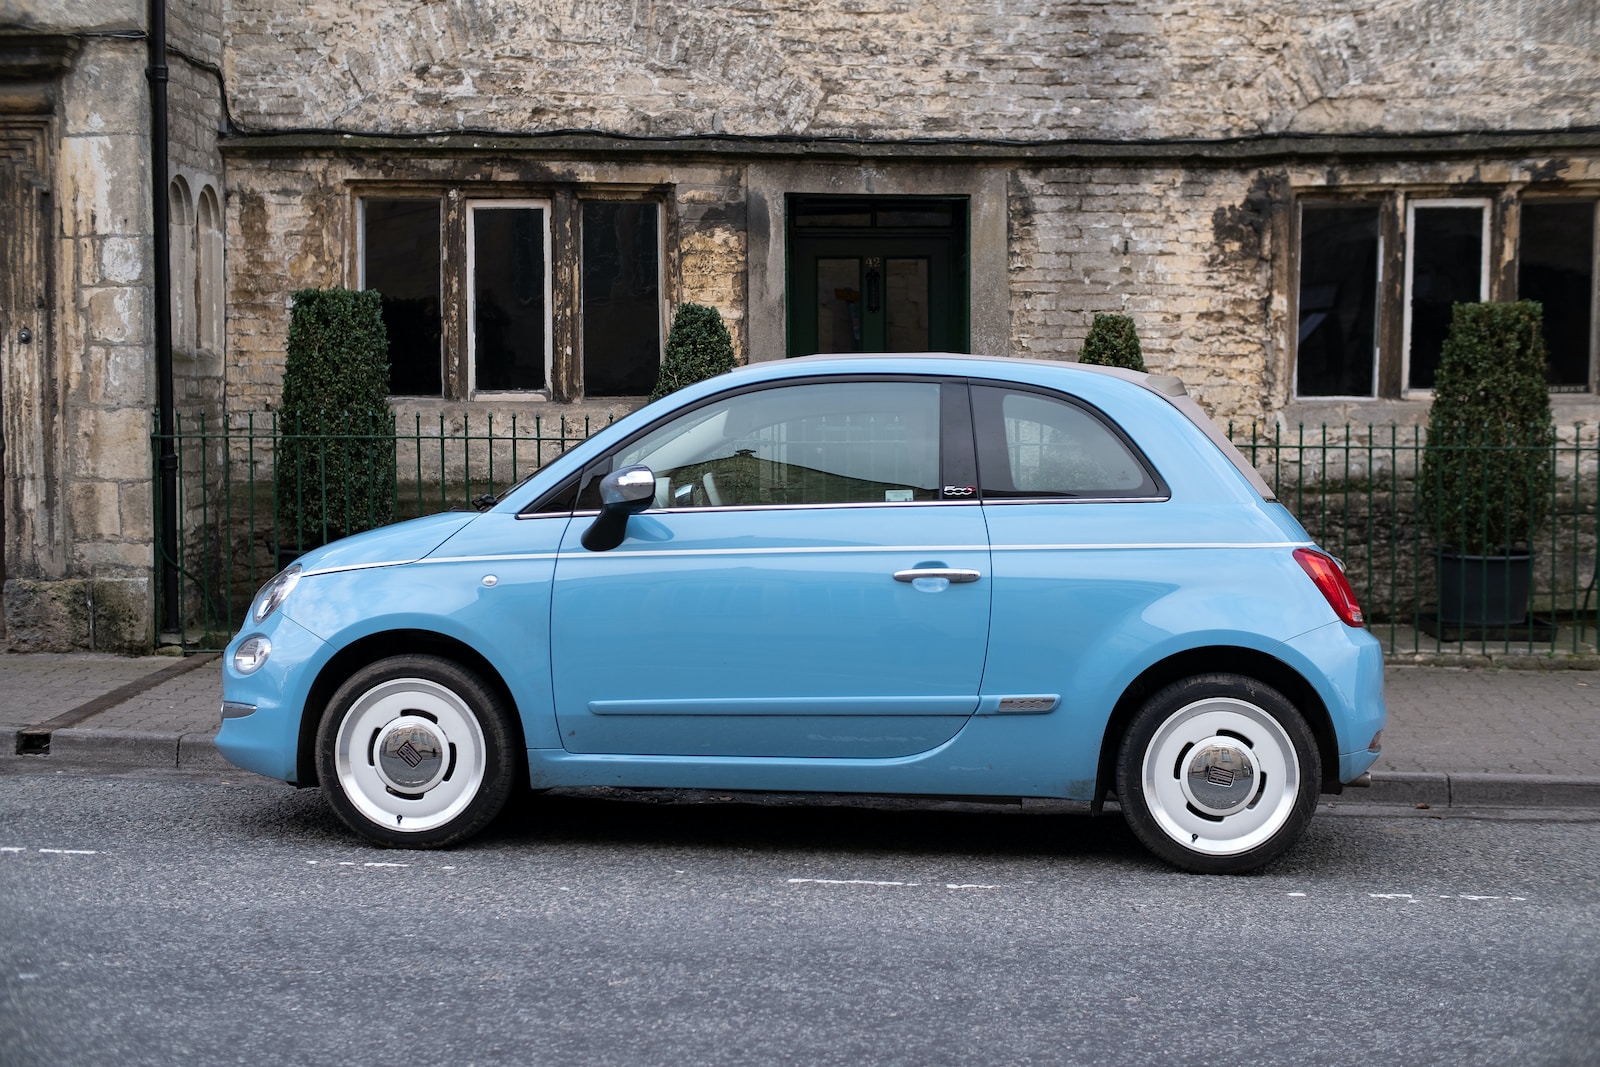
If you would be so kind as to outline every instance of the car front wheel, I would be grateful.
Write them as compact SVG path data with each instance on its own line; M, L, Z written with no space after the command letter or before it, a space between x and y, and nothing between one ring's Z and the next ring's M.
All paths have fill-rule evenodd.
M1233 674L1206 674L1185 679L1164 688L1147 701L1131 722L1119 749L1116 789L1126 819L1140 841L1157 855L1182 868L1199 873L1242 873L1273 860L1290 847L1314 812L1322 778L1315 740L1303 715L1281 693L1253 679Z
M359 834L382 846L409 848L436 848L459 842L482 830L503 809L516 775L515 731L500 697L476 675L450 660L435 656L405 655L378 661L357 672L340 687L329 704L317 736L316 758L322 787L336 813Z

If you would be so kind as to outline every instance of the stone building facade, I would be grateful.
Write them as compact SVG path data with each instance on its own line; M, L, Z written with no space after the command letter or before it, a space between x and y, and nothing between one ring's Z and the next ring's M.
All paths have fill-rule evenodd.
M1597 421L1596 213L1600 204L1600 10L1589 0L1269 0L1248 4L887 0L424 0L171 0L171 223L178 404L191 410L268 411L277 397L292 292L310 286L374 287L385 293L398 414L611 413L647 394L672 308L687 300L719 308L745 361L824 351L946 349L1072 360L1096 311L1132 315L1152 369L1178 374L1219 420L1414 422L1425 416L1441 308L1452 300L1536 296L1547 303L1559 417ZM44 294L5 295L5 615L13 648L85 643L87 625L118 648L150 640L151 203L144 68L150 4L69 0L0 0L0 95L9 213L38 212L37 252L6 251ZM19 347L14 316L29 316L47 341ZM108 582L126 609L105 618Z

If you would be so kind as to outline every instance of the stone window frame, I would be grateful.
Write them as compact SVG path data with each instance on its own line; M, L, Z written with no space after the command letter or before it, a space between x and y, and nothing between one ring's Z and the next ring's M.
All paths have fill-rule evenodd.
M1526 181L1496 185L1389 185L1346 188L1310 186L1294 189L1287 218L1290 236L1286 278L1288 365L1291 384L1288 402L1293 407L1331 403L1378 404L1397 401L1430 401L1431 390L1409 388L1410 219L1414 206L1442 205L1453 202L1485 206L1483 300L1502 301L1518 299L1517 252L1521 205L1526 201L1552 199L1593 202L1596 213L1595 245L1596 277L1600 279L1600 184L1589 182L1554 188L1533 188ZM1379 226L1377 379L1373 394L1368 396L1329 396L1299 393L1297 325L1299 318L1301 237L1301 206L1308 204L1378 204L1380 212ZM1600 294L1596 297L1589 358L1589 380L1583 393L1570 392L1575 399L1600 400Z
M1404 294L1403 298L1401 342L1399 351L1402 396L1407 399L1432 398L1432 388L1412 386L1413 300L1418 259L1415 247L1418 229L1417 216L1419 211L1440 210L1477 210L1480 214L1480 256L1477 301L1490 300L1493 271L1491 251L1494 200L1487 196L1442 196L1412 195L1405 198Z
M514 400L525 398L548 399L553 388L553 274L554 244L552 232L553 205L548 198L475 197L464 199L466 225L464 252L462 257L463 289L466 310L463 321L464 343L461 360L466 382L466 396L470 399ZM539 210L541 219L541 254L543 258L543 378L546 384L542 389L506 390L481 388L478 383L477 323L475 294L478 257L475 245L476 228L473 224L476 211L519 210ZM442 255L441 270L449 269Z
M202 177L180 173L173 175L168 184L169 281L171 297L171 341L174 352L185 355L220 354L224 349L224 219L216 183Z
M197 257L195 287L196 295L196 338L198 347L203 351L219 354L223 352L225 343L224 253L226 225L219 195L211 183L203 183L196 204L196 227Z
M676 234L673 185L620 182L534 182L467 180L353 181L347 186L347 210L352 240L346 267L352 286L363 285L362 202L367 199L437 199L440 206L440 280L442 387L439 397L405 397L407 401L432 399L452 403L523 403L534 402L577 403L586 400L582 357L581 220L583 204L590 201L639 201L657 204L660 223L657 253L662 310L659 345L664 352L669 308L675 303ZM547 203L547 272L550 351L545 390L475 392L472 388L468 301L470 266L467 245L469 207L495 201Z
M171 296L171 344L175 352L189 354L197 352L196 297L197 236L194 199L189 182L182 174L171 176L168 185L169 283Z

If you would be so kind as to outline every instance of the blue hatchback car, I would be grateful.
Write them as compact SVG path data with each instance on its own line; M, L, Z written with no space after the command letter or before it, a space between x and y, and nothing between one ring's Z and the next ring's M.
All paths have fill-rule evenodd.
M1300 834L1321 795L1359 778L1377 758L1384 719L1381 655L1338 563L1322 552L1174 378L1029 360L902 355L806 358L757 364L684 389L621 420L506 492L484 514L441 513L346 539L307 554L264 586L226 656L220 750L238 766L299 785L319 784L349 827L379 845L425 849L463 841L493 820L515 788L603 786L1069 799L1097 810L1114 796L1133 831L1156 855L1193 872L1243 872L1279 856Z

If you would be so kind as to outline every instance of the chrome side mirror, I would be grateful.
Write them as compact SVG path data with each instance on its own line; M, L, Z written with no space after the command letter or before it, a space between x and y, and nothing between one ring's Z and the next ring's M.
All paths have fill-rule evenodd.
M625 538L628 517L644 510L652 503L656 490L656 478L648 466L633 466L605 475L600 483L599 490L603 509L580 539L584 549L596 552L608 551L618 546Z

